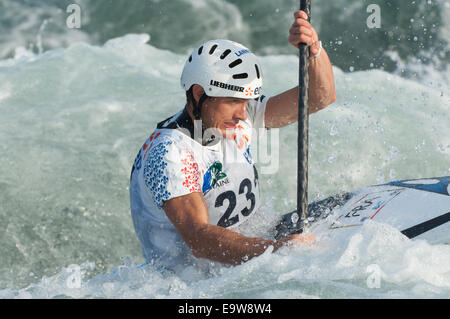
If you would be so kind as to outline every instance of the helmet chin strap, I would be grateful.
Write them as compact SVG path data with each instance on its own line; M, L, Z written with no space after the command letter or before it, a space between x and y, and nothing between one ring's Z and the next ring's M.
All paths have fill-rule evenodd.
M203 94L200 98L198 103L196 103L195 99L192 99L193 105L193 113L195 120L201 120L201 112L202 106L204 102L208 97L204 92Z
M193 97L191 100L193 105L193 110L194 120L196 121L200 121L201 119L201 112L204 101L209 97L204 93L203 93L198 102L198 104ZM201 122L201 140L197 141L200 142L203 146L205 142L204 139L203 141L205 130L206 130L203 122Z
M209 96L204 93L203 93L198 102L193 98L192 86L191 88L187 93L187 95L192 104L193 108L192 110L194 118L194 121L201 121L201 112L203 104L205 101ZM201 125L201 140L199 141L202 145L206 145L209 144L214 141L218 139L217 138L216 134L211 134L211 136L205 136L205 134L206 128L202 120ZM195 137L195 132L194 134L194 139Z

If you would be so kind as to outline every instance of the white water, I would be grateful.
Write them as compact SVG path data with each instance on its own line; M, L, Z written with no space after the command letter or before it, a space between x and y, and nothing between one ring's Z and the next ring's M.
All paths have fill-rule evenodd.
M137 151L158 122L176 112L184 105L184 96L178 80L186 57L151 47L147 35L128 35L97 47L81 43L36 55L24 50L18 51L15 59L0 61L0 228L0 298L103 297L126 298L367 298L450 297L450 247L405 239L397 230L381 224L368 223L350 240L333 241L324 234L313 234L320 240L316 248L298 247L265 254L241 266L230 268L217 266L213 272L206 274L193 267L180 274L160 274L150 266L141 269L135 266L143 261L129 213L128 178ZM450 175L450 92L445 84L439 83L435 88L376 70L348 74L335 69L338 102L310 118L310 201L333 194L396 179ZM246 231L251 235L260 235L280 215L294 209L296 186L296 142L297 126L293 125L280 131L279 169L277 174L263 175L264 207L254 225ZM265 79L264 92L269 96L296 85L296 56L269 56L261 59ZM373 265L376 265L380 280L378 288L369 288ZM81 274L82 282L72 281L74 274Z

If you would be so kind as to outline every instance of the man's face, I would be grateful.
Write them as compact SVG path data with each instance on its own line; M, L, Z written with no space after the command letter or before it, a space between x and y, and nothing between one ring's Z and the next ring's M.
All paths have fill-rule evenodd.
M202 107L202 120L205 128L215 128L219 129L223 136L226 137L226 131L233 131L240 120L244 121L247 119L246 108L248 101L247 99L234 98L230 97L212 97L205 100Z

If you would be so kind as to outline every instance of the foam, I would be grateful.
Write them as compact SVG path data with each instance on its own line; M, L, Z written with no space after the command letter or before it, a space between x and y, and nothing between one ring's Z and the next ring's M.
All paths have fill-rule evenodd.
M331 241L324 236L318 248L300 247L263 255L235 268L217 267L207 273L193 267L180 274L161 274L152 266L139 268L142 258L129 213L128 185L129 173L137 151L159 121L178 111L184 104L184 94L179 87L179 77L186 57L151 46L151 37L144 34L134 34L112 40L103 46L93 46L83 43L41 54L20 54L20 58L5 60L0 65L1 100L0 143L3 155L0 159L0 200L3 204L0 214L3 235L0 247L0 298L47 298L65 296L75 298L117 297L122 298L176 298L229 297L282 298L293 296L309 298L370 297L449 297L449 247L405 239L401 234L385 225L367 223L350 241ZM434 88L378 70L348 73L335 68L338 101L310 118L310 199L314 199L388 180L394 171L397 179L443 176L449 172L449 97ZM281 130L280 167L277 175L260 175L264 201L263 210L268 216L246 230L250 234L262 234L267 221L271 223L281 214L292 210L295 196L296 124ZM297 78L291 68L296 62L296 56L269 56L260 58L265 78L264 94L271 95L294 86ZM66 285L71 263L87 273L80 288L71 288ZM373 290L367 286L367 267L375 263L381 271L381 287ZM130 258L131 262L122 264L123 256Z

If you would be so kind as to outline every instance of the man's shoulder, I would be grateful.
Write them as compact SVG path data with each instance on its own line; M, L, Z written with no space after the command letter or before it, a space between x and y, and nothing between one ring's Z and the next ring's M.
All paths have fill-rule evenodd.
M165 153L177 151L178 149L185 148L187 143L186 142L187 137L182 134L175 129L156 129L148 139L146 143L148 146L151 155L162 151Z
M171 163L177 164L186 157L186 154L195 154L202 150L201 145L185 133L177 129L161 128L155 130L150 136L143 147L144 152L149 153L144 156L144 160Z
M170 145L172 143L178 143L184 141L182 140L190 139L190 137L182 134L179 130L178 121L183 115L183 108L180 111L162 121L157 123L157 127L149 137L146 143L151 143L152 146L160 144L166 144Z
M173 115L158 123L157 125L157 129L169 129L176 128L176 123L178 119L182 116L183 112L183 110L180 110L180 111Z

